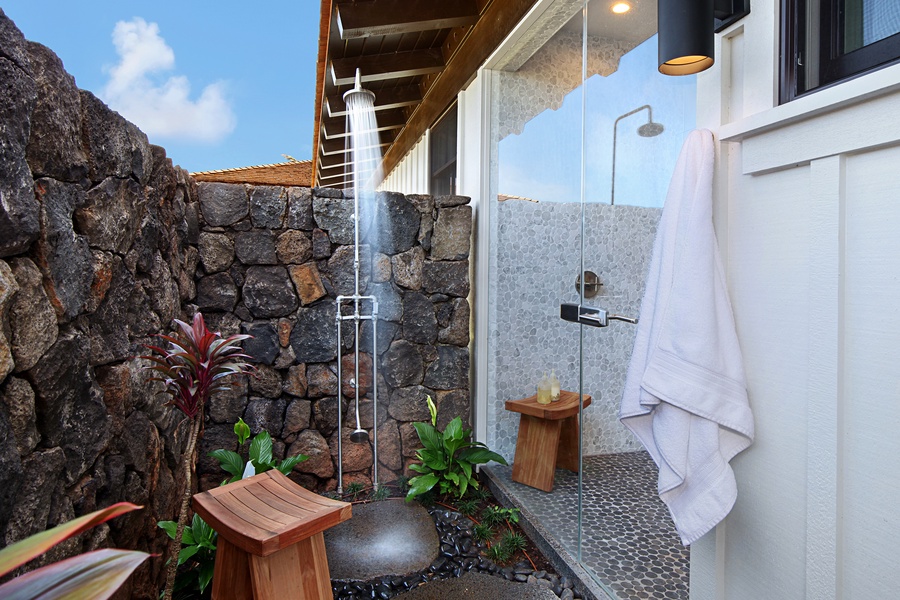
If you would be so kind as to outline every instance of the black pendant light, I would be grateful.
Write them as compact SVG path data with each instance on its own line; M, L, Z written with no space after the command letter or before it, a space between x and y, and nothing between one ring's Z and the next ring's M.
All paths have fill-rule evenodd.
M666 75L687 75L697 73L711 67L714 62L714 0L658 0L658 40L659 72Z

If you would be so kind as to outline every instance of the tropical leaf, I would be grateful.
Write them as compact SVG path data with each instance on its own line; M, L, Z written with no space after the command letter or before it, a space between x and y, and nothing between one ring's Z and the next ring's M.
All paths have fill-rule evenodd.
M432 473L423 475L412 478L409 482L410 488L406 498L409 500L416 496L426 492L433 488L437 484L439 480L438 476Z
M218 460L222 469L234 476L240 477L244 469L244 462L240 455L232 451L223 449L218 449L209 453L210 456Z
M170 539L175 539L176 535L177 527L177 523L174 521L161 521L157 523L158 527L164 530Z
M194 545L192 541L189 546L187 545L181 549L178 555L178 564L179 566L192 557L200 550L200 546ZM183 537L182 542L183 544L187 544Z
M426 448L433 451L440 451L443 447L443 441L441 436L434 427L427 423L419 422L412 423L413 424L421 441Z
M112 596L138 566L151 555L143 552L104 549L76 556L35 570L18 577L0 586L0 596L6 600L30 600L39 598L43 600L104 600Z
M282 474L287 475L291 472L296 465L308 459L310 456L299 454L294 456L286 458L276 467Z
M479 447L472 447L460 451L458 459L467 461L472 464L483 464L492 461L494 461L504 465L508 464L504 458L498 454L485 448Z
M443 439L445 443L448 441L462 441L462 432L463 428L461 419L457 416L448 424L443 433Z
M271 437L267 431L264 430L255 436L250 446L249 453L249 457L256 468L258 473L265 469L270 467L272 462L272 450L273 446Z
M201 593L202 594L213 578L215 562L211 561L208 561L201 565L198 580Z
M115 517L143 507L125 502L121 502L75 519L43 532L36 534L0 550L0 577L39 556L55 545L73 536Z

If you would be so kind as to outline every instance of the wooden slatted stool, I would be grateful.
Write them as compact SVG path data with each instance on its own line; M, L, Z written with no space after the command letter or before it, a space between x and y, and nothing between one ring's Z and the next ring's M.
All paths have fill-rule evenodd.
M322 497L307 490L274 469L246 479L195 495L192 508L219 534L218 540L212 594L213 600L329 600L333 598L324 540L322 531L351 518L351 504Z
M556 467L578 472L578 414L579 394L567 391L560 391L560 401L547 404L539 404L536 396L505 402L506 410L521 413L511 480L548 492L552 491ZM582 406L587 407L591 402L591 396L585 394Z

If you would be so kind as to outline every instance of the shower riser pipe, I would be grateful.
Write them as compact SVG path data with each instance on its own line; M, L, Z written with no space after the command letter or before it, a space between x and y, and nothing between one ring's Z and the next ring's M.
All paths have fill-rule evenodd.
M355 294L351 296L337 296L336 301L336 311L337 349L338 353L337 368L338 395L337 399L338 421L338 472L337 489L339 495L343 493L342 433L343 427L342 402L343 395L342 384L342 329L341 325L343 321L354 321L355 329L354 356L355 362L354 382L356 415L358 430L360 417L359 404L359 327L360 321L371 320L373 325L372 338L372 368L373 430L373 489L378 490L377 392L378 369L377 364L377 328L378 300L373 296L364 296ZM372 312L369 316L360 313L360 301L372 301ZM345 301L352 301L354 305L354 313L349 315L341 315L341 308Z

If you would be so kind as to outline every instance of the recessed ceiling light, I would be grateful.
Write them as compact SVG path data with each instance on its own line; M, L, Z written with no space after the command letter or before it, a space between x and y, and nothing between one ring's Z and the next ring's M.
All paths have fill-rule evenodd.
M611 7L612 12L619 14L623 14L627 12L631 9L631 5L626 2L615 2Z

